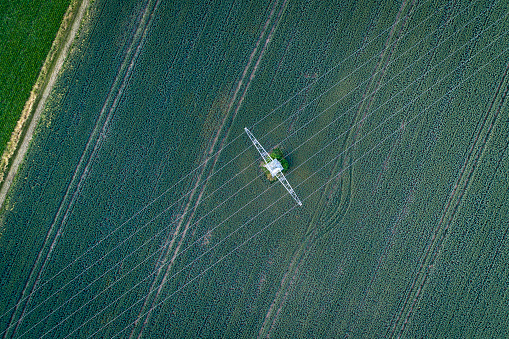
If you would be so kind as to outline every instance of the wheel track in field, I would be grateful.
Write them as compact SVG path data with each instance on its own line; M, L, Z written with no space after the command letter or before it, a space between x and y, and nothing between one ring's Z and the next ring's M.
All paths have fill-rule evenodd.
M403 304L390 329L386 336L400 338L405 332L406 326L413 313L415 305L419 302L422 296L422 292L428 280L432 268L441 249L450 227L457 213L460 208L463 196L468 189L473 178L479 160L482 156L485 150L486 144L490 137L494 126L498 119L502 108L505 103L509 89L509 63L508 63L485 115L479 122L477 128L478 132L474 136L469 150L450 193L447 201L442 212L438 223L434 230L429 243L423 255L420 260L421 264Z
M380 54L380 58L374 68L371 79L367 86L363 95L362 100L355 118L363 122L369 110L378 91L396 47L397 47L400 36L403 34L407 27L406 24L413 11L416 0L412 0L412 4L408 5L406 0L404 0L396 17L395 23L399 24L393 26L388 36L384 47ZM355 141L364 123L360 123L354 131L352 131L352 142ZM405 13L404 17L401 19L399 18ZM396 29L398 25L400 29Z
M304 264L310 249L319 238L327 234L327 226L335 223L346 213L351 201L352 177L353 176L351 154L339 157L332 165L332 169L330 173L328 183L325 187L308 225L305 237L296 251L281 281L280 286L266 314L257 338L269 338L273 332L282 309L286 302L299 273L299 268ZM378 90L400 35L403 33L403 29L415 2L414 0L404 18L400 19L407 6L406 0L401 6L381 53L379 60L374 68L371 78L361 99L359 109L353 120L357 117L361 122L357 124L357 128L349 133L349 145L356 144L356 137L372 103L372 99ZM347 175L334 179L341 163L349 169ZM327 206L334 206L332 215L327 213ZM400 26L400 29L396 33L396 26ZM343 149L348 148L348 144L344 144ZM370 98L368 103L364 105L368 98ZM324 229L318 229L322 224ZM362 112L365 116L360 116Z
M30 303L52 254L64 229L65 223L72 211L74 204L80 194L96 155L103 143L110 123L120 99L127 84L146 36L151 20L155 8L150 6L151 0L148 0L143 15L139 16L137 27L123 61L94 126L68 186L41 248L33 265L18 302L10 319L4 338L15 335ZM13 327L12 334L9 330Z
M171 240L167 243L164 255L160 260L159 269L152 282L143 304L133 325L129 338L141 338L145 329L149 322L153 311L157 304L171 272L182 245L191 226L200 204L208 182L214 173L214 169L228 137L236 117L240 109L252 81L255 77L256 72L265 53L286 7L288 0L279 5L279 0L274 0L271 11L240 78L236 86L228 106L223 114L223 118L214 137L210 140L208 149L205 154L204 166L196 178L194 187L190 193L181 218L174 231ZM268 33L267 30L272 22L272 27ZM260 45L266 39L259 53ZM258 57L253 65L257 53ZM249 78L245 79L250 71ZM212 157L213 162L209 161Z
M381 51L379 60L373 69L372 74L363 94L357 112L352 120L357 128L351 130L345 141L343 148L347 148L351 145L355 144L364 123L373 103L374 98L381 86L384 76L393 56L400 37L407 28L406 24L412 13L415 7L415 0L408 4L406 0L401 5L392 28L386 40L384 49ZM327 197L327 205L331 205L338 198L344 201L339 205L343 207L332 209L335 212L330 216L321 216L321 223L335 223L339 221L350 205L351 191L353 183L353 166L351 166L354 157L351 151L344 155L343 159L339 158L333 165L333 173L337 172L340 165L344 168L348 168L348 175L339 177L334 180L331 180L328 186L333 185ZM347 189L347 194L342 194L340 190ZM339 197L335 196L339 193ZM402 19L403 12L405 13Z
M276 326L280 314L287 300L289 295L293 290L294 284L298 277L300 269L305 262L305 259L309 253L309 249L313 246L313 242L308 239L304 239L292 258L287 270L286 270L280 283L280 286L266 314L263 322L258 334L258 338L270 338L271 335Z
M362 314L366 308L366 300L386 258L393 245L394 237L396 230L408 214L408 206L412 203L416 185L418 184L417 178L412 184L405 199L405 201L397 216L396 220L390 229L390 233L387 241L379 257L375 268L371 276L368 286L364 292L353 317L356 318ZM372 195L377 196L383 176L387 169L394 150L399 146L406 128L407 118L401 123L399 135L392 144L388 154L382 165L382 167L373 187ZM447 11L447 17L442 28L440 30L437 35L437 42L443 39L445 30L452 19L453 11ZM437 48L432 50L434 51L429 56L426 69L432 68L432 62L438 52ZM352 333L353 331L352 327L356 325L354 319L349 322L347 333ZM427 147L425 153L430 152L430 147Z

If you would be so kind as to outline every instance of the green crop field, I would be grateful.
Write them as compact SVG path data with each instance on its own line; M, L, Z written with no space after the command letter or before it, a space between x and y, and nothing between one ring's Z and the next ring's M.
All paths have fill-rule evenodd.
M0 129L0 154L3 153L31 90L49 51L58 30L64 14L70 3L70 0L49 1L5 0L0 5Z
M509 247L508 243L509 141L509 12L505 1L446 1L440 0L360 1L129 1L94 0L87 24L83 25L49 98L27 154L0 213L0 334L5 338L503 338L509 337ZM260 167L261 158L243 129L247 127L267 150L279 148L290 165L285 175L304 205L299 207L279 182L269 182Z

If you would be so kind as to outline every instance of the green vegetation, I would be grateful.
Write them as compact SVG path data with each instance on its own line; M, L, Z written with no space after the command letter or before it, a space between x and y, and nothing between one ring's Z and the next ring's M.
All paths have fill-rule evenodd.
M72 0L57 0L53 1L35 0L6 0L0 2L0 154L2 154L20 116L25 103L33 86L58 30L64 14Z
M289 168L289 164L287 160L283 157L283 153L282 152L279 148L275 148L270 154L271 158L279 160L283 168L283 172L287 171Z

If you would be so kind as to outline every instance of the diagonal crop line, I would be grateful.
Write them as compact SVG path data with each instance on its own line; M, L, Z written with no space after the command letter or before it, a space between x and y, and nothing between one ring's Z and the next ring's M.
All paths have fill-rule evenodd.
M201 167L205 165L208 161L238 139L243 136L243 132L229 142L221 149L212 155L172 186L166 190L149 203L135 213L115 229L103 238L98 241L92 246L70 263L43 283L40 284L34 292L38 290L58 276L100 244L118 230L139 215L168 192L172 189L179 185L182 181L188 177ZM361 47L352 53L347 57L320 76L314 82L309 84L288 99L270 112L251 126L252 128L271 115L279 109L287 104L296 97L308 89L341 65L347 60L354 56L360 51L384 34L390 31L401 19L399 19L392 24L392 25ZM372 60L378 56L375 56L360 66L349 75L346 77L338 81L335 86ZM445 6L444 4L443 6L431 14L414 28L414 29L426 21ZM15 306L6 311L0 317L1 318L6 316ZM430 0L427 0L418 6L417 9L425 4ZM216 173L226 166L226 164L215 172ZM267 136L270 132L262 136L261 139ZM19 301L18 303L24 302L24 299Z
M474 55L443 77L425 91L404 106L395 113L387 118L374 129L350 146L349 148L354 146L365 138L406 107L410 105L420 97L432 88L443 81L447 77L479 54L494 43L501 37L507 34L509 30L493 40ZM170 279L179 274L222 243L232 235L244 227L262 213L287 195L283 195L263 210L246 222L241 226L211 248L195 259L173 275ZM435 101L414 117L407 122L407 125L413 121L424 112L455 90L461 85L509 49L507 48L478 69L459 83L445 94ZM337 175L330 179L323 185L306 197L303 201L308 199L312 195L318 191L332 180L381 144L391 136L398 132L398 128L369 151L356 160ZM291 210L296 207L296 205L287 212L276 219L253 236L237 247L218 261L194 278L192 280L196 279L239 248L248 241L286 214ZM68 336L80 329L84 325L93 319L129 292L139 285L142 281L140 282L124 293L115 300L82 324L72 332L68 334ZM299 184L297 188L317 173L327 166L338 157L348 150L347 149L331 160ZM115 320L142 300L142 298L122 312L92 335L97 333L110 323ZM169 298L191 282L190 280L185 285L156 305L156 307L163 303ZM59 325L59 324L44 334L43 337L51 331ZM261 195L261 194L248 203L249 204ZM262 194L270 189L269 186ZM68 319L67 317L64 321Z
M156 305L157 306L161 305L174 295L179 292L187 286L235 252L270 226L294 209L298 206L295 205L280 215L253 235L236 247L231 251L219 259L214 263L180 287ZM419 116L444 98L470 78L493 61L509 50L509 47L508 47L474 72L434 102L407 122L407 125L411 123L419 117ZM397 133L400 128L399 127L368 151L338 173L325 182L324 184L304 198L303 202L319 191L326 185L333 180L338 177L347 169L371 152L388 139ZM126 312L128 310L124 310L120 315L113 319L87 338L90 338L99 332L112 322L118 318L121 314ZM131 326L134 323L130 323L122 330L110 338L114 338ZM282 195L276 202L283 198ZM312 174L313 175L320 171L320 170ZM300 183L303 184L307 179ZM276 203L275 202L269 206L269 207ZM300 184L296 186L297 188Z
M29 314L53 296L59 292L73 281L83 274L90 268L95 265L95 263L99 262L122 244L129 239L159 216L168 210L172 206L170 206L157 215L142 227L138 229L119 244L92 265L87 268L74 278L52 294L28 313ZM390 101L403 92L420 79L426 75L432 70L437 67L446 60L452 55L462 48L466 46L470 41L465 44L451 53L448 57L438 64L416 79L409 85L404 89L394 95L384 103L378 107L356 124L359 124L370 116L384 105ZM255 178L232 195L223 201L213 209L203 216L191 226L197 225L196 224L219 207L235 196L246 187L258 178ZM467 24L453 34L447 39L443 41L411 64L406 67L405 69L389 80L382 86L384 86L402 73L416 62L433 50L435 49L469 24L469 23L475 19L470 20ZM331 125L341 117L341 116L332 121L326 126L309 138L303 143L301 144L291 152L289 154L294 152ZM72 299L78 294L84 290L81 290L61 305L56 309L55 309L43 319L29 329L27 332L32 329ZM164 230L161 230L149 239L134 251L140 250L139 249L144 246L150 241L160 235ZM203 235L177 255L178 256L188 250L192 246L201 240L204 236ZM234 215L248 205L245 205L228 218L219 224L215 226L212 230L216 229L218 227L228 220ZM500 18L490 26L477 35L479 35L502 19ZM89 287L99 279L94 279L85 289ZM333 140L333 142L349 131L347 130L340 136ZM341 98L333 104L326 109L327 110L336 104ZM108 272L120 263L116 262L118 263L106 271ZM215 191L205 198L206 199L216 192ZM348 109L342 116L351 110L352 109ZM332 142L331 142L323 148L325 148L329 146ZM249 166L240 172L240 173L244 172ZM471 40L478 38L476 37L472 38ZM407 49L403 54L409 51ZM393 60L393 61L397 60L399 57ZM374 94L377 90L370 94ZM288 139L290 136L284 139L284 140ZM302 164L297 167L294 170L301 166ZM261 194L255 198L256 200ZM106 272L101 275L102 277ZM299 130L303 128L302 126ZM128 255L129 257L132 253ZM356 126L354 125L352 128ZM314 119L310 120L313 121Z
M470 186L477 164L485 149L487 140L491 137L491 133L507 95L508 88L503 89L503 85L506 81L508 70L507 65L484 117L477 124L471 144L451 191L442 210L440 218L433 230L431 238L419 260L420 264L418 268L406 298L393 326L392 327L390 336L398 338L405 332L408 321L412 316L415 304L420 300L420 295L424 288L429 276L429 266L433 265L439 252L442 247L449 228L463 202L463 196ZM497 102L499 98L501 102Z

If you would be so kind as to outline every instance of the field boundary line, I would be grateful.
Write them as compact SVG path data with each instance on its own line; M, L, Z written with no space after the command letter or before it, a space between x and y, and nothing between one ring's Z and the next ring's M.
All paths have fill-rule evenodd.
M40 73L25 105L23 111L4 153L2 159L0 178L0 208L3 208L6 200L9 189L14 180L18 169L22 162L29 148L32 136L39 121L44 107L67 57L72 44L78 32L86 11L89 8L90 0L72 0L65 14L58 32L50 50L42 67ZM27 288L35 267L33 266L27 279L26 284L21 294L21 299L8 311L1 316L3 317L10 311L14 310L9 320L7 329L3 333L3 337L6 337L13 321L22 302L26 301L25 306L29 303L28 297L23 298ZM3 180L4 171L8 169L8 176ZM8 164L14 155L13 164ZM12 334L14 336L17 325Z
M69 215L76 200L81 192L82 185L88 176L89 169L93 162L95 155L102 145L107 129L115 111L117 105L130 78L136 60L140 52L145 40L147 30L150 25L145 19L150 7L150 0L148 0L144 15L140 19L129 48L126 53L122 64L106 98L93 130L90 135L85 148L81 156L61 202L58 210L48 231L47 235L29 276L22 294L20 302L17 303L11 318L16 316L18 306L25 300L22 313L20 317L16 322L13 335L23 320L26 308L29 304L34 293L38 290L37 286L40 280L42 274L61 235L66 220ZM31 291L28 297L24 297L36 270L39 270L31 288ZM6 336L9 330L14 325L10 324L4 332ZM74 22L75 27L79 27L80 22ZM63 211L64 213L60 221L59 220ZM119 84L118 90L114 88ZM43 254L45 258L41 263ZM91 147L95 139L95 145ZM112 95L116 90L116 95ZM72 41L67 42L70 45ZM70 200L66 199L70 196ZM74 191L71 196L71 191ZM80 169L84 166L83 170Z
M49 51L23 108L20 116L3 153L0 160L0 209L4 206L10 186L14 182L17 171L23 160L28 149L35 128L38 123L47 99L58 77L69 51L71 45L75 38L86 10L89 6L90 0L71 0L70 4L66 11Z

